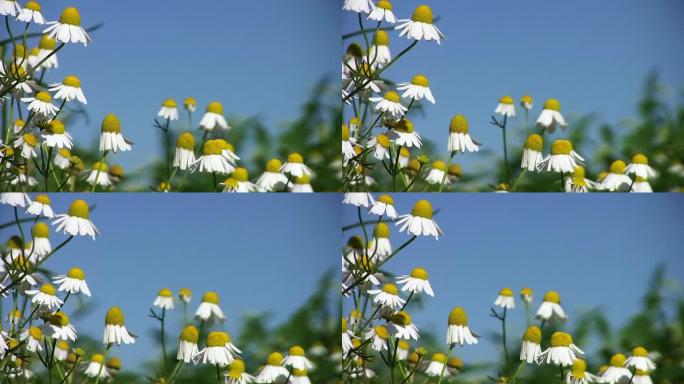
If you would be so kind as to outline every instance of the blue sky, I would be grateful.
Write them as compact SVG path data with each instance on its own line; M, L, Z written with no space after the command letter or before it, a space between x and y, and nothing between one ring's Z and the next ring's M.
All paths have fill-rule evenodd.
M104 27L92 34L93 41L88 47L69 45L59 53L60 68L46 76L49 81L61 81L65 75L74 74L80 77L88 102L87 109L92 120L89 125L79 124L70 128L78 143L89 145L99 134L99 125L106 114L112 112L120 117L125 134L137 144L133 152L115 156L111 161L119 163L130 169L141 166L158 156L159 131L151 126L162 102L170 96L180 103L185 97L194 96L199 104L195 125L208 103L215 100L223 102L225 115L243 118L259 114L273 133L278 132L283 123L297 118L312 86L324 76L337 74L340 25L339 9L331 3L317 0L291 0L286 2L262 0L240 2L215 0L198 2L176 1L149 1L122 3L117 1L42 1L44 16L54 21L65 6L79 7L83 26L104 22Z
M419 329L431 329L440 340L445 337L447 316L453 307L462 306L468 313L470 327L483 336L500 331L500 324L488 315L499 290L507 286L515 290L518 307L512 314L509 332L515 338L522 334L525 324L524 311L516 292L527 285L534 290L536 297L532 308L536 310L544 293L549 290L558 291L569 317L570 328L582 309L601 308L615 330L640 309L643 294L656 264L666 263L669 277L681 282L678 288L681 294L684 277L684 261L681 257L681 238L684 234L684 196L669 194L654 197L624 196L561 197L550 194L526 194L501 196L493 194L454 194L447 196L435 194L393 194L399 214L409 212L416 201L426 197L439 212L435 219L444 232L444 237L439 239L420 237L384 266L395 274L405 274L420 266L427 269L436 298L427 298L422 309L410 312ZM458 353L467 362L490 360L501 346L484 339L481 343ZM356 223L356 210L348 206L343 209L342 220L344 224ZM397 247L410 237L393 229L391 236L393 246ZM347 232L345 239L355 232Z
M530 119L536 119L546 98L560 99L562 111L572 125L572 119L595 111L600 122L618 123L633 115L647 74L653 69L659 69L663 83L669 86L670 98L679 95L684 85L684 54L679 36L684 35L684 3L677 0L650 2L627 0L552 2L537 0L515 2L496 0L468 1L429 1L406 0L392 2L397 16L408 19L417 5L424 3L431 6L435 15L441 18L436 24L447 37L440 46L433 42L422 42L383 74L398 82L409 81L414 74L422 73L429 78L437 104L426 103L426 117L414 115L415 128L425 137L437 144L442 157L446 157L447 130L451 117L460 112L470 120L471 135L485 144L480 151L490 150L502 157L501 131L488 123L501 95L512 95L517 101L523 94L531 94L536 100ZM398 31L390 34L392 53L396 55L411 42L398 36ZM343 23L343 32L359 30L356 15L346 11ZM485 162L484 155L466 155L457 160L466 165ZM523 138L516 140L520 147ZM521 124L516 130L522 132Z
M125 365L132 368L157 353L147 331L157 329L158 323L146 315L159 289L166 287L176 292L184 286L192 289L194 297L189 309L194 312L204 291L214 290L221 295L223 309L227 316L226 329L233 334L239 332L242 316L268 311L272 316L272 324L284 320L309 296L324 272L339 267L333 255L337 253L339 234L339 213L337 197L328 193L305 196L273 196L247 195L229 199L216 195L176 194L171 195L118 193L82 196L71 194L51 195L56 212L65 212L75 197L83 197L96 207L90 217L103 234L94 241L89 238L76 238L45 264L50 270L63 273L73 266L82 267L93 295L91 312L75 321L78 332L101 339L105 313L113 305L119 306L125 311L127 327L141 336L134 345L116 348L114 353L122 358ZM173 311L170 329L171 341L182 323L182 305ZM4 205L0 210L3 222L11 217L10 210ZM1 230L0 238L5 239L17 231ZM53 234L53 246L62 241L65 236ZM75 307L67 301L67 313Z

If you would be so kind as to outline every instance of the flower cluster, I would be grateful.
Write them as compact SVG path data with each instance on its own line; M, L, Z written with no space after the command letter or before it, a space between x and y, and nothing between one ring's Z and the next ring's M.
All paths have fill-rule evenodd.
M441 233L432 217L434 213L429 202L423 199L416 202L411 214L396 222L400 232L407 231L414 236L396 248L391 245L389 223L398 219L391 196L382 195L376 201L369 193L346 193L344 203L356 207L358 222L343 228L362 232L349 238L342 250L342 292L348 302L342 306L348 311L341 321L341 340L343 351L343 374L345 379L354 382L374 378L380 382L389 382L391 377L404 382L418 382L420 376L424 376L426 382L449 382L465 368L463 359L455 354L456 347L460 347L464 355L469 347L478 343L480 336L472 329L466 309L455 305L447 317L444 344L429 354L430 341L423 342L420 329L411 316L411 304L423 305L436 295L428 271L420 265L396 275L388 270L387 263L405 250L417 236L438 236L430 230L425 232L426 220L433 221L428 226ZM525 370L537 365L557 367L561 381L570 384L584 384L593 382L614 384L627 382L651 384L650 374L656 367L652 355L640 345L634 348L629 359L619 352L595 375L587 372L587 354L575 344L571 335L561 329L568 318L557 291L546 292L535 313L531 312L535 293L529 288L522 288L519 292L527 325L521 339L519 352L509 353L509 341L507 337L507 321L517 308L515 290L503 287L494 298L489 314L501 324L501 342L504 365L498 373L500 382L513 383ZM533 325L532 313L539 324Z
M419 5L409 19L396 19L391 0L346 0L342 8L358 17L359 31L343 35L344 39L363 39L348 45L342 60L342 98L344 102L346 120L342 125L343 191L367 191L373 189L399 191L411 191L417 188L441 192L458 188L463 175L462 166L455 161L456 156L478 152L483 145L472 136L468 118L459 112L451 118L446 137L446 157L430 160L427 152L422 153L424 141L417 126L409 117L412 112L422 109L422 103L435 103L432 85L425 73L426 68L417 68L412 78L395 81L383 76L385 71L403 57L420 42L439 44L445 37L435 24L436 19L429 5ZM518 147L523 155L519 167L509 162L508 143L512 124L517 117L515 100L510 96L501 96L493 112L490 123L502 131L504 170L495 189L499 192L515 191L526 172L553 173L560 175L560 185L555 189L568 192L611 191L652 192L649 179L656 176L655 170L648 165L648 159L643 153L634 154L631 164L616 158L608 170L597 175L597 181L585 177L585 159L574 149L571 141L564 138L553 139L548 152L544 152L544 135L552 135L558 130L566 130L568 123L562 114L559 101L555 99L546 100L533 127L529 120L534 104L533 96L521 96L519 103L524 112L524 120L516 124L526 131L526 139ZM398 30L398 37L408 38L412 42L395 56L391 54L389 30Z
M74 7L65 7L57 21L47 21L41 11L41 5L35 1L28 1L23 7L16 1L3 1L0 13L5 19L12 51L0 61L0 103L8 106L0 141L0 185L3 191L51 190L60 191L111 189L124 177L124 169L119 165L110 165L105 161L108 154L132 150L132 142L123 136L121 123L116 115L110 113L102 120L98 151L101 158L88 164L76 154L88 151L85 147L77 147L68 129L73 115L79 113L87 102L80 78L74 74L67 75L63 79L48 81L49 73L59 67L58 52L68 44L82 44L86 46L92 40L81 24L80 11ZM19 34L13 33L10 18L23 25L17 30L24 30ZM35 42L30 36L34 28L42 31Z

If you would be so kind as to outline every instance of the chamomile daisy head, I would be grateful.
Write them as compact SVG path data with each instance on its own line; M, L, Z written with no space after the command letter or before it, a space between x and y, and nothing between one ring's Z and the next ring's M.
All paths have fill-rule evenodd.
M576 152L575 152L571 141L563 139L553 141L551 148L551 153L540 162L536 168L540 171L548 171L570 173L579 166L583 165L584 158L583 158Z
M22 8L16 0L3 0L0 4L0 15L7 17L10 16L14 17L22 11Z
M74 267L68 270L67 275L60 275L55 277L53 281L58 287L58 291L67 292L71 294L82 293L87 296L91 296L91 293L85 280L85 272L80 268Z
M633 348L631 356L625 360L625 366L629 367L633 367L638 370L645 371L651 371L656 369L656 364L649 358L649 354L646 348L639 346Z
M398 289L395 284L388 283L383 286L382 289L376 289L368 290L368 292L373 298L373 302L377 305L381 306L385 309L390 310L397 310L401 308L405 302L399 295Z
M400 218L395 225L400 226L400 233L405 231L415 236L434 236L437 240L442 233L442 231L433 219L433 211L431 203L427 200L422 199L415 203L410 214L400 216Z
M105 325L103 341L104 344L111 344L116 343L117 345L124 344L133 344L135 341L134 337L130 335L125 325L125 319L123 311L118 307L111 307L108 311L105 317Z
M385 134L378 134L370 139L367 144L367 148L373 148L373 157L378 160L382 160L389 159L391 154L389 154L391 139ZM353 157L357 155L351 156Z
M515 302L514 297L513 290L509 288L502 288L499 292L494 304L495 305L505 309L515 309Z
M649 165L648 157L641 153L633 155L631 163L625 168L625 174L634 174L635 176L644 180L655 177L657 175L656 171Z
M380 216L385 215L391 219L396 219L398 216L396 210L394 206L394 199L389 195L385 194L379 196L373 203L369 213Z
M528 111L532 109L534 100L532 96L528 95L523 95L520 100L520 104L522 108Z
M419 332L417 327L413 323L410 314L402 310L392 315L390 323L393 329L395 337L399 339L403 339L409 341L412 339L417 341L419 337Z
M585 353L577 347L573 342L572 336L570 334L562 332L554 332L550 339L550 347L540 354L539 361L543 361L547 364L551 364L563 366L570 366Z
M629 380L633 373L626 367L625 367L627 359L626 356L621 353L617 353L611 356L608 366L606 368L601 374L600 378L601 382L606 383L614 384Z
M380 22L384 20L388 23L393 24L397 22L397 20L393 12L393 7L392 3L388 0L379 0L375 5L370 13L368 17L369 20L374 20Z
M542 352L541 347L541 343L542 333L540 327L532 326L527 328L523 335L522 339L522 343L520 355L520 360L530 363L536 362L539 356Z
M191 362L194 355L198 353L199 349L198 350L199 331L195 326L191 325L186 325L181 332L179 338L179 345L177 355L177 360L187 363Z
M449 129L448 148L449 152L475 152L479 151L479 143L472 139L469 133L469 124L467 119L463 114L458 114L453 116L450 122Z
M109 151L116 152L120 151L124 152L132 149L131 143L125 139L121 132L121 123L118 117L114 114L110 113L105 116L101 125L100 145L99 147L100 151Z
M41 344L43 337L43 333L40 327L32 326L27 329L20 334L20 340L26 342L26 349L30 352L39 352L43 350Z
M69 351L69 344L67 341L63 340L58 340L55 347L54 358L58 361L64 361L67 359Z
M343 6L343 10L359 13L364 13L368 14L374 6L371 0L345 0Z
M191 301L192 297L192 291L188 288L181 288L178 293L178 295L179 299L185 303L189 303Z
M389 332L386 327L382 325L378 325L369 329L365 335L365 340L371 340L372 342L371 346L374 351L380 351L387 350L388 348Z
M189 112L191 113L195 111L196 109L197 104L196 100L192 97L188 97L184 99L183 104L184 108Z
M84 170L84 176L87 183L91 185L97 185L101 186L106 187L113 185L112 179L109 174L109 166L103 161L100 161L93 163L90 169Z
M67 7L62 12L58 21L49 24L53 24L42 32L46 33L50 38L54 38L58 41L64 43L81 43L87 46L87 43L92 40L81 25L81 18L79 10L74 7Z
M91 356L91 357L87 367L84 372L87 377L93 378L98 377L106 380L110 378L110 375L107 369L105 369L105 359L104 355L100 354L95 354Z
M29 214L37 216L42 216L51 219L55 217L54 211L51 206L51 200L49 196L44 194L41 194L36 196L34 200L30 202L26 211Z
M461 307L454 307L450 313L448 319L448 326L446 342L450 345L457 344L462 346L466 344L478 344L478 336L472 333L468 326L468 319L466 311Z
M256 377L256 381L260 383L272 383L282 378L286 378L289 373L288 369L282 366L281 363L284 358L282 354L278 352L273 352L268 355L266 364L260 369Z
M350 205L358 207L363 207L367 208L373 204L374 200L371 194L366 192L352 192L348 193L345 193L342 203L345 204Z
M19 207L23 208L31 204L31 200L28 194L19 192L6 192L1 194L0 195L0 204L7 205L14 207Z
M68 341L68 340L75 341L77 337L75 329L71 324L68 316L63 312L59 311L50 315L47 322L43 328L43 331L47 337L51 337L57 340L61 340Z
M314 365L306 356L304 348L298 345L296 345L289 348L287 356L284 357L281 363L283 366L290 367L294 369L303 370L310 370L314 368Z
M405 36L410 39L431 41L432 40L436 41L439 44L444 37L442 33L434 24L434 17L432 9L428 6L423 4L418 6L414 11L410 19L399 20L399 24L394 28L400 30L400 36Z
M17 20L22 21L27 23L44 24L47 22L41 12L41 5L36 1L31 0L26 3L21 9L18 16L17 15Z
M560 111L560 102L556 99L547 99L544 104L543 109L538 118L536 124L543 129L547 130L551 133L553 133L557 126L564 128L567 126L566 122Z
M437 352L432 355L430 362L425 370L425 374L430 377L435 377L442 376L446 373L448 376L448 372L445 372L445 366L447 362L447 356L441 352Z
M497 106L495 109L494 113L499 114L505 117L515 117L516 115L514 100L510 95L501 97Z
M201 302L198 308L195 313L195 318L199 320L204 322L211 323L217 320L221 322L225 321L226 318L222 310L219 305L220 303L220 299L219 294L215 292L210 291L205 293L202 297Z
M56 92L54 98L58 100L64 100L68 102L76 100L84 104L88 104L81 86L81 81L76 75L67 75L61 83L54 83L50 85L49 90L52 92Z
M55 288L52 284L46 283L41 286L38 290L28 290L25 292L27 295L32 297L31 301L33 305L41 307L49 311L55 310L60 307L63 303L63 301L57 297Z
M58 108L52 104L52 96L49 92L45 91L39 91L32 97L27 97L21 98L21 102L22 101L28 104L27 109L35 114L40 117L45 119L49 119L57 114Z
M533 297L533 291L530 287L525 287L520 290L520 297L524 302L529 303L532 301Z
M601 188L605 190L614 191L622 191L627 190L632 183L632 179L626 174L627 165L624 161L620 160L614 160L611 164L608 172L601 183Z
M174 303L173 294L171 290L167 288L162 288L158 293L153 305L160 308L164 310L170 310L174 308Z
M28 253L32 253L33 258L39 260L46 256L52 252L52 247L49 238L50 234L49 225L43 222L37 222L31 229L33 239L31 251Z
M291 175L295 177L300 177L305 175L309 177L312 173L310 168L304 164L304 159L302 155L297 152L293 152L288 155L287 160L280 168L280 172Z
M399 119L405 115L407 108L402 105L401 100L401 96L395 91L390 90L384 93L382 97L371 97L370 100L375 104L374 109L383 115L384 117L392 119Z
M178 113L177 104L175 100L171 98L167 98L162 102L160 110L158 112L157 116L162 118L170 120L168 121L178 120Z
M217 128L225 130L230 130L230 127L227 122L224 116L224 111L223 106L219 101L214 101L209 103L207 107L204 115L201 120L199 124L201 129L208 131L212 131Z
M410 292L413 294L423 293L434 297L434 293L428 279L429 275L426 269L420 267L416 267L407 275L398 276L397 283L402 285L401 291Z
M412 78L410 82L400 83L397 88L398 90L403 91L402 97L417 101L424 99L429 101L434 104L435 100L429 86L430 84L428 79L425 75L417 74Z
M446 177L446 163L441 160L437 160L432 163L431 168L427 175L425 179L427 183L434 184L439 184L447 181Z

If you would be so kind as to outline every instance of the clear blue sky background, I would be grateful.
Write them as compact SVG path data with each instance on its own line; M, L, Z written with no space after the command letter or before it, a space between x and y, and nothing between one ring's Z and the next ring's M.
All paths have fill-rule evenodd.
M105 314L110 306L117 305L125 311L127 327L141 336L134 345L115 348L114 354L121 357L125 365L131 368L159 353L147 331L157 329L159 323L148 317L148 311L160 288L167 287L176 292L183 287L191 288L194 296L189 308L193 314L205 291L213 290L221 294L221 305L227 316L226 329L234 335L239 331L243 316L269 311L272 325L285 319L309 297L324 272L338 268L337 259L331 256L338 252L339 222L338 196L327 194L304 196L271 196L247 195L228 199L222 196L187 194L117 194L85 195L86 201L97 206L90 216L103 235L94 240L88 238L76 238L45 264L53 271L63 273L73 266L80 266L86 272L86 279L93 294L92 312L74 322L78 332L101 340ZM57 212L65 212L76 195L60 194L51 196ZM178 305L171 316L170 335L174 335L182 323L182 306ZM11 217L11 210L2 205L0 212L3 222ZM2 230L0 238L5 239L17 231ZM65 238L61 235L53 235L52 241L55 246ZM67 301L67 313L75 307Z
M134 2L73 0L41 2L47 20L56 20L64 7L73 5L80 9L83 26L104 22L104 27L92 34L93 41L88 47L69 45L59 53L60 68L46 76L49 81L61 81L65 75L74 74L80 77L88 103L91 124L69 127L80 145L90 144L99 134L99 126L105 114L113 111L121 120L125 135L136 143L134 152L117 155L110 160L131 169L141 166L158 156L159 131L151 126L162 101L170 96L180 103L185 97L194 96L199 104L195 119L196 125L208 102L215 100L222 101L226 115L243 118L258 114L273 132L278 132L284 122L291 121L299 116L300 108L316 82L327 75L336 76L338 71L337 51L339 44L340 24L339 9L333 2L313 0L272 1L268 0L240 1L209 0L200 2L175 1L150 1Z
M536 99L531 119L536 119L546 98L557 98L572 127L572 119L596 111L599 121L616 124L633 115L647 74L654 68L660 71L662 81L670 87L670 96L678 95L684 86L684 52L681 48L681 38L684 34L684 3L678 0L650 2L627 0L552 2L537 0L514 2L498 0L468 1L440 1L406 0L392 2L398 18L410 18L415 7L422 3L429 4L440 19L436 24L447 37L440 46L433 42L422 42L383 74L398 82L407 81L420 72L429 78L437 104L425 103L426 118L414 114L416 129L426 138L437 144L442 157L446 157L447 130L451 117L460 112L470 120L471 135L485 144L480 150L493 151L502 159L501 131L488 123L501 95L512 95L517 101L523 94L530 94ZM392 54L396 55L411 42L390 32ZM345 11L343 23L343 32L359 30L356 15ZM456 161L471 167L486 161L485 154L475 155L469 154ZM523 142L521 136L517 141L518 146Z
M489 310L502 287L514 288L519 309L514 310L509 328L511 337L518 337L524 331L525 321L524 310L517 295L521 288L528 286L535 291L534 311L536 310L544 293L549 290L558 290L568 315L570 328L582 309L601 308L614 328L621 326L628 317L640 311L642 298L653 271L659 263L666 263L669 277L684 282L684 262L681 257L681 239L684 234L684 197L672 194L644 198L640 196L621 196L563 197L546 194L497 195L491 194L462 194L445 196L436 194L393 194L399 214L408 213L418 199L427 198L439 212L435 219L445 233L442 239L420 237L387 264L386 269L397 274L405 274L415 267L421 266L427 269L436 298L426 298L424 308L410 313L419 329L429 329L441 340L445 337L447 316L454 306L462 306L467 311L471 328L483 336L500 331L500 323L489 316ZM465 362L491 361L501 347L484 338L479 344L458 352ZM345 224L356 223L356 210L346 205L341 218ZM391 239L395 248L410 238L393 227Z

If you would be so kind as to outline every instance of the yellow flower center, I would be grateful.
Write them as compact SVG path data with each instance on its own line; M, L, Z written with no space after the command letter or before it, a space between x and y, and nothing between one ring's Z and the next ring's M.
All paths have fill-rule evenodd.
M467 326L468 322L467 314L463 308L459 307L454 307L449 315L448 322L449 325L454 325Z
M414 130L414 126L411 120L407 119L408 118L403 118L396 123L394 127L394 130L406 133L412 133Z
M535 326L530 326L532 327L527 328L523 335L523 340L531 342L535 344L540 344L542 335L541 330L539 327Z
M423 75L418 75L414 76L411 81L412 84L418 86L424 87L428 87L429 86L429 82L428 78Z
M386 327L379 325L374 328L374 332L376 336L384 340L387 340L389 336L389 333Z
M578 378L581 379L585 377L586 373L586 363L585 361L581 359L577 359L573 364L572 368L571 369L571 374L574 378Z
M111 307L108 311L105 318L105 325L115 325L124 326L125 322L124 312L118 307Z
M35 147L37 141L36 137L32 134L31 133L27 133L22 136L25 144L30 146L31 147Z
M35 99L41 101L41 102L50 103L52 99L51 95L47 92L43 91L36 93Z
M41 7L40 4L34 1L28 1L24 7L26 9L28 9L32 11L41 11Z
M49 227L46 223L42 222L38 222L33 226L32 230L32 234L34 238L48 238L49 236Z
M247 168L239 167L237 168L236 168L232 176L234 178L238 181L241 182L245 182L249 180Z
M80 280L84 280L85 279L85 275L84 271L79 268L75 267L69 270L67 274L68 277L74 279Z
M69 349L69 346L67 342L63 340L61 340L57 342L56 346L60 349L66 351Z
M289 350L289 355L294 356L305 356L305 352L304 350L301 346L295 345L296 346L292 346Z
M192 151L194 149L195 141L193 134L189 132L183 132L178 138L176 143L176 147Z
M120 133L121 131L121 125L120 121L116 115L110 113L106 115L102 122L101 127L101 132Z
M411 271L410 276L417 279L424 280L428 280L428 273L425 269L420 267L416 267Z
M124 176L124 168L120 165L112 165L110 169L110 174L112 175L120 178Z
M391 10L394 8L389 0L380 0L376 3L376 7L386 10Z
M289 163L293 163L302 164L303 162L303 156L298 153L292 153L288 155L287 162Z
M393 91L389 91L384 94L384 99L395 103L399 103L400 102L400 98L399 94Z
M277 352L274 352L270 353L267 359L267 364L273 366L280 366L283 359L283 355L281 353Z
M460 114L456 114L451 120L449 128L450 132L457 133L467 134L469 131L469 127L467 118Z
M25 46L21 44L17 44L14 50L14 55L13 55L16 59L27 58L27 51Z
M586 175L586 171L584 167L575 167L572 174L574 179L577 179L578 181L581 179L583 181Z
M560 112L560 104L558 100L556 99L549 99L545 101L544 105L544 109L552 110L555 111Z
M616 160L611 164L610 169L610 173L619 174L624 174L626 166L625 162L621 160Z
M69 318L65 313L61 312L56 312L50 316L49 321L51 324L57 326L62 327L66 326L70 324Z
M192 294L191 290L187 288L181 288L179 291L179 296L184 297L190 297Z
M239 184L237 180L231 177L230 177L226 179L225 179L223 183L225 187L226 187L233 190L237 189L239 186Z
M379 202L390 205L394 205L394 203L393 198L389 195L383 194L385 195L381 195L378 199Z
M307 375L308 374L306 369L295 369L292 371L292 375L296 377L306 377Z
M350 136L349 127L345 124L343 123L341 127L341 135L342 141L346 141L349 140Z
M385 284L383 288L383 292L393 295L397 295L398 294L398 290L396 286L394 284L388 283L390 284Z
M377 144L384 148L389 148L390 144L390 141L389 137L383 134L379 134L376 138Z
M639 154L634 155L632 159L632 163L637 164L648 164L648 158L643 154L639 153Z
M390 231L388 225L384 223L381 222L376 225L374 229L374 233L375 237L380 238L389 238Z
M533 99L532 97L528 95L525 95L521 97L521 101L522 103L531 104L533 103Z
M408 148L406 147L401 147L400 152L400 157L403 157L408 158L410 156L410 152Z
M499 295L508 297L512 297L513 296L513 292L512 289L508 288L504 288L500 290Z
M102 173L104 173L108 172L109 168L107 164L104 162L95 162L92 167L92 170L97 172L98 171Z
M35 198L35 202L36 201L39 203L46 205L50 205L51 203L49 196L42 194L41 195L37 195Z
M551 149L551 154L554 155L568 155L572 152L573 148L572 144L570 141L566 140L557 140L553 142Z
M273 159L269 160L266 165L266 168L267 172L274 173L278 173L282 165L281 161L278 159Z
M48 50L54 50L56 47L56 41L48 36L49 35L43 35L40 40L39 44L39 48L41 49Z
M612 356L610 360L610 366L615 367L624 367L626 356L620 353L617 353Z
M398 348L403 350L407 350L410 348L410 344L405 340L401 339L398 344Z
M120 359L116 358L117 357L113 357L106 362L106 366L110 369L115 370L120 370L122 365Z
M221 155L223 150L223 144L218 140L207 140L204 144L202 149L203 151L203 155L207 156L210 155Z
M435 362L442 363L442 364L446 363L447 359L446 355L442 353L438 352L436 353L434 353L431 360Z
M560 298L559 294L555 291L549 291L543 296L543 301L558 304L560 304Z
M42 331L40 328L36 327L33 327L29 328L29 333L32 338L36 340L41 340L42 338Z
M430 202L426 200L420 200L414 204L412 211L412 215L428 219L432 219L433 213L432 206Z
M543 139L540 135L536 134L531 134L533 135L528 136L524 144L525 149L530 149L539 152L541 152L543 147Z
M220 301L219 295L215 292L209 292L205 293L202 298L202 302L205 302L218 305Z
M21 237L15 235L15 236L10 237L7 242L7 247L11 249L22 249L23 247L23 241Z
M225 332L210 332L207 337L207 347L222 347L230 342L230 336Z
M459 369L461 369L463 366L463 362L459 357L455 356L452 356L448 361L447 365L452 368Z
M65 127L61 120L54 120L49 123L48 127L52 134L64 134L65 130Z
M639 357L646 357L648 356L648 352L644 347L638 346L633 349L632 352L633 355Z
M45 284L41 286L40 291L41 292L48 295L53 296L55 296L56 291L54 287L50 284Z
M69 75L65 77L63 81L63 85L76 88L80 88L81 84L80 79L74 75Z
M68 149L64 148L63 148L58 151L60 152L58 152L61 157L68 159L71 157L71 153Z
M189 97L184 100L184 105L187 106L194 106L196 105L196 101L193 97Z
M401 311L399 312L398 312L392 316L392 322L400 326L407 326L412 324L412 319L410 315L406 312L405 311Z
M207 107L206 112L214 113L217 114L222 115L223 113L223 107L221 103L215 101L210 103Z
M389 44L389 37L387 33L384 31L380 30L376 33L375 33L373 41L376 46L388 46Z
M91 357L90 361L93 362L101 364L104 360L104 356L100 354L95 354Z
M503 104L507 104L512 105L514 102L513 98L510 96L504 96L500 98L499 103Z
M63 10L59 19L59 23L63 24L67 24L77 26L81 26L81 21L80 14L77 8L73 7L68 7Z
M358 58L359 58L363 55L363 51L360 45L356 43L353 43L348 46L346 53L351 56Z
M451 164L447 172L448 174L453 176L460 177L462 174L462 169L460 165L458 164Z
M344 317L342 317L341 320L341 329L342 333L346 332L348 329L348 323L346 318Z
M162 288L158 293L158 296L169 298L167 297L172 297L173 295L170 289L166 288Z
M246 367L244 361L240 359L236 359L230 363L229 367L230 371L234 373L238 373L238 377L240 373L244 373Z
M572 343L573 341L571 335L568 334L563 332L556 332L552 334L551 338L550 343L552 347L569 347Z
M180 340L196 344L198 343L199 333L198 329L194 326L192 325L187 325L189 326L185 326L181 332L180 336Z
M415 10L412 16L412 21L419 22L428 24L432 24L434 19L433 17L433 13L430 7L426 5L419 5Z
M177 106L176 102L174 99L168 98L164 100L162 104L163 107L172 108L176 108Z

